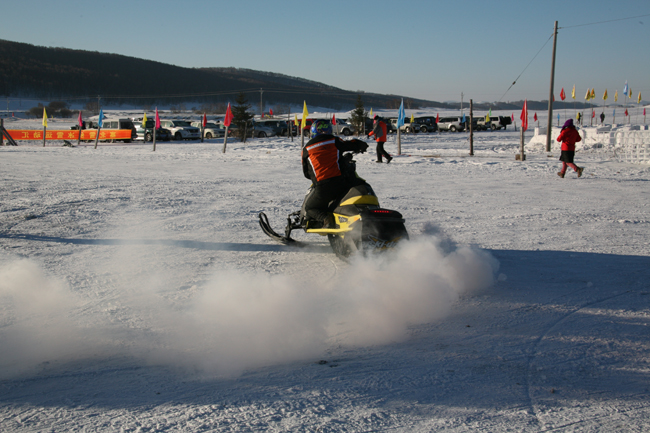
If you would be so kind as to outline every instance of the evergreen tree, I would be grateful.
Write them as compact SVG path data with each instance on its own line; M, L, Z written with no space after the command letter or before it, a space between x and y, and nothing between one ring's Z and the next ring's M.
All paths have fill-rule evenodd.
M364 133L364 127L365 121L367 117L368 112L365 110L361 95L357 95L357 100L355 105L355 109L352 111L350 119L351 124L357 135L360 135Z
M245 141L245 135L251 128L250 121L255 116L249 111L251 107L244 93L240 91L235 101L235 105L232 106L233 121L232 122L236 129L236 135L241 141Z

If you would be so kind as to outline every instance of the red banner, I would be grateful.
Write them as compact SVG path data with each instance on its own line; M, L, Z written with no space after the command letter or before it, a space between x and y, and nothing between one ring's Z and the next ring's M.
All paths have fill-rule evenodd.
M127 129L125 130L117 130L108 129L100 131L99 140L132 140L132 131ZM7 131L14 140L43 140L43 130L9 130ZM46 130L45 140L78 140L78 130ZM94 128L89 130L82 130L81 140L95 140L97 132Z

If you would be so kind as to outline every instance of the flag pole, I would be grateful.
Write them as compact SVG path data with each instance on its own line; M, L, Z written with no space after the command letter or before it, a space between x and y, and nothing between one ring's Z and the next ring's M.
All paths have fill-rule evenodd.
M556 49L557 41L558 25L558 21L555 21L554 28L554 37L552 55L552 59L551 74L549 95L548 108L548 120L547 124L546 147L546 152L551 152L551 139L552 123L553 101L554 81L555 69Z

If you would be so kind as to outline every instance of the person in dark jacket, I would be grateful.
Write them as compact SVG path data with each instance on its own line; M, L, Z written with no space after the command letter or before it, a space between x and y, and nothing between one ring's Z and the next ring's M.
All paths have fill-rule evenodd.
M581 141L581 137L573 124L573 119L568 119L565 123L560 134L557 138L557 141L562 143L561 148L561 154L560 159L563 163L561 171L557 173L562 179L564 177L568 166L572 168L578 175L580 178L584 169L584 168L576 166L574 163L575 143Z
M302 155L302 166L304 176L312 181L313 189L305 200L304 206L306 215L310 218L323 223L322 228L334 228L334 219L328 208L331 201L341 199L358 181L354 173L345 166L345 159L341 158L341 152L350 151L364 153L368 147L367 143L357 139L346 141L332 135L332 128L330 122L323 120L316 120L311 127L312 137L303 148Z
M393 158L384 150L384 145L386 141L387 137L387 125L382 119L375 115L373 125L373 130L367 136L374 136L377 144L376 150L377 154L377 163L382 163L382 157L385 157L387 163L390 163Z

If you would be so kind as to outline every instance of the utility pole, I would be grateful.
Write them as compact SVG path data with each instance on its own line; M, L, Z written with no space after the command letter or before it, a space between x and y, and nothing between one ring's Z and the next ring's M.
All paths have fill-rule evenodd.
M554 81L555 64L556 54L557 33L558 27L558 21L555 21L554 30L554 38L552 54L552 63L550 85L548 104L548 119L547 123L546 146L546 152L551 152L551 137L552 125L553 103Z
M461 111L461 118L463 114L463 100L464 94L465 93L461 92L461 103L460 107Z
M469 155L472 156L474 155L473 140L473 99L470 99L469 117L470 121L469 126L470 136L469 134L470 147L470 151Z

